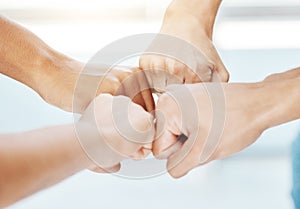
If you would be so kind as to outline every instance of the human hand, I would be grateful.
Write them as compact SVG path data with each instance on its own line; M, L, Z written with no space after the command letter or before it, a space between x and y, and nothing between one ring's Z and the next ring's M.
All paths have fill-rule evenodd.
M146 54L141 56L140 61L140 68L152 71L151 78L147 78L152 82L154 87L163 88L169 84L171 84L205 82L216 81L227 82L229 78L229 74L226 69L212 41L212 29L208 30L198 19L186 12L179 11L170 7L166 12L160 32L157 37L150 46L148 52L163 52L168 49L173 51L171 51L173 57L169 57L162 55L156 55ZM176 76L178 79L175 81L169 77L163 76L161 71L165 71L169 74ZM164 37L159 34L163 34L174 37Z
M116 67L108 71L104 66L85 66L81 63L74 60L69 60L65 58L61 58L60 65L54 67L52 62L47 64L51 67L45 68L46 72L42 74L41 78L39 79L44 81L38 83L38 92L45 101L64 110L78 113L82 113L91 101L97 96L102 93L107 93L113 95L125 95L131 98L136 103L140 105L150 113L154 108L154 102L146 79L142 71L138 68L122 67Z
M155 131L153 123L153 116L144 110L141 106L134 103L128 97L122 96L114 96L107 94L102 94L94 99L83 114L76 126L77 135L84 150L91 160L93 160L98 167L97 172L112 172L119 169L121 161L128 158L137 159L144 159L151 151L153 138L154 140Z
M85 66L83 71L76 70L84 67L77 62L72 65L72 69L68 70L64 69L63 67L59 69L54 73L46 77L45 82L41 83L45 86L41 92L42 97L46 91L47 95L44 98L48 103L53 104L63 109L70 111L72 110L76 112L82 113L93 99L95 97L100 94L105 93L113 95L125 95L132 99L133 102L142 106L146 111L151 112L154 110L154 103L153 98L143 71L137 68L121 67L115 67L114 69L107 71L106 69L93 66ZM92 166L89 170L102 173L107 171L99 166ZM75 64L79 64L76 68ZM44 89L48 90L44 91Z
M1 35L0 42L0 72L26 85L36 91L45 101L66 111L74 111L77 113L82 113L92 99L101 93L118 94L123 94L129 96L135 102L141 105L149 112L155 109L150 90L138 91L141 89L147 89L147 82L142 73L138 73L140 70L136 68L122 67L116 67L110 71L110 66L91 66L91 64L86 65L62 54L50 47L34 34L21 26L1 16L0 19L0 31ZM127 86L123 84L125 80L130 80L130 82L126 82Z
M274 114L274 105L277 100L270 92L275 86L264 87L269 86L263 83L249 84L235 84L206 83L202 84L182 85L174 85L167 88L167 92L159 98L156 110L157 124L157 129L156 138L153 144L153 152L156 157L168 159L167 164L167 168L170 175L176 178L180 177L188 173L191 169L216 159L222 159L232 155L242 150L252 144L270 124L270 114ZM183 134L188 138L183 141L176 138Z

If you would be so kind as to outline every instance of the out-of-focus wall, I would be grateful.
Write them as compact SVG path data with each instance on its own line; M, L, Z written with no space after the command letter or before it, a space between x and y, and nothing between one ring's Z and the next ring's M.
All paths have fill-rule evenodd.
M288 209L292 208L290 200L290 184L291 183L289 153L290 144L296 134L299 124L294 122L267 131L255 144L245 151L227 160L214 162L207 166L196 169L183 179L175 180L166 175L152 179L140 181L132 181L111 176L105 176L83 172L58 185L31 197L11 207L11 209L39 208L113 208L145 208L236 209L270 208L275 209ZM35 33L52 47L77 59L86 61L104 46L116 40L132 34L151 32L158 32L164 12L170 0L75 0L23 0L0 1L0 13L20 23ZM222 58L231 75L231 82L244 82L257 81L269 74L286 70L300 65L300 0L223 0L215 29L214 40ZM6 77L0 75L0 115L0 132L16 132L61 123L72 122L72 114L64 112L46 104L30 89ZM128 62L132 65L137 65L137 60Z

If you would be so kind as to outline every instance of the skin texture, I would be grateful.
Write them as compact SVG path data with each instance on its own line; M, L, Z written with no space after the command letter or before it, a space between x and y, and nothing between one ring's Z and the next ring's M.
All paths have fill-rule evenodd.
M184 83L191 83L215 81L227 82L229 79L229 75L214 46L212 40L212 35L215 18L221 2L220 0L193 0L189 1L185 0L174 0L169 6L165 14L162 26L161 27L160 34L165 34L176 37L183 40L197 48L199 52L198 53L203 55L203 59L198 59L198 56L194 54L189 54L188 56L197 61L196 66L189 66L175 59L160 55L143 55L140 59L140 68L154 72L151 79L155 80L157 86L161 86L161 83L175 84ZM165 47L164 41L158 38L153 41L148 51L160 51L160 47ZM166 81L162 80L159 71L165 71L177 77L177 81ZM178 44L178 49L174 49L174 51L181 51L182 47L177 43L174 44Z
M154 111L154 102L143 72L139 68L117 67L108 71L102 66L87 66L58 52L51 48L31 32L7 19L0 17L0 72L18 81L23 83L37 92L45 101L62 109L68 111L73 111L79 113L83 113L90 103L97 95L105 93L113 95L126 95L135 103L141 105L138 112L142 112L143 108L149 112ZM1 152L0 160L1 173L0 191L9 191L5 192L5 196L0 196L1 204L7 204L15 201L41 189L45 188L85 168L101 173L118 171L119 164L110 168L102 168L94 163L88 166L80 167L83 164L71 168L64 165L77 161L77 157L73 158L75 150L68 150L67 144L65 140L69 141L74 140L74 133L67 127L56 127L19 134L1 135L1 142L6 146L0 146L5 151ZM53 149L57 149L57 152L72 152L72 157L68 157L69 162L64 162L65 155L58 154L54 165L46 168L46 161L51 160L52 162ZM139 145L138 154L131 153L133 158L141 158L149 153L151 149L151 142L145 144ZM12 158L8 153L20 153L16 158ZM22 138L28 142L23 150ZM36 155L43 162L32 160ZM80 80L80 88L76 90L76 85ZM22 177L23 173L23 169L27 172L26 176ZM15 161L13 168L8 164ZM11 138L16 138L16 141L7 141ZM54 148L46 146L53 143ZM107 118L110 113L106 110ZM112 133L108 131L107 136ZM84 74L81 73L84 68ZM78 156L81 156L78 150ZM114 144L118 144L117 140ZM141 116L136 116L137 119Z
M0 16L0 72L14 79L23 83L34 90L47 102L64 110L82 113L91 101L98 95L102 93L108 93L114 95L125 95L133 99L134 102L141 105L150 113L154 108L154 104L150 90L147 90L147 83L145 78L139 73L140 69L127 67L117 67L111 70L106 70L104 66L86 66L82 63L68 57L52 49L36 36L32 33L19 25L8 20ZM79 90L75 93L76 85L80 77L81 85ZM136 88L143 87L140 91L136 90L131 93L132 86ZM127 81L125 86L121 84L130 79L130 85ZM73 105L74 95L77 99Z
M143 159L148 153L143 152L143 146L153 142L154 134L153 116L145 111L142 107L130 101L129 97L119 96L114 97L108 94L104 94L97 97L89 106L78 123L74 124L53 127L16 134L5 134L0 135L0 169L1 167L0 179L0 208L4 207L39 190L44 189L82 170L95 166L95 159L86 157L90 150L83 150L81 144L88 140L88 146L99 150L101 160L104 172L117 172L120 168L120 163L123 159L128 158ZM124 136L122 136L112 123L112 114L114 109L111 109L113 102L116 109L124 109L124 102L128 105L130 114L128 116L134 129L143 132L144 138L137 142L130 141ZM94 131L101 127L103 135L99 136L99 134ZM103 147L95 147L98 143L102 143Z
M174 0L167 10L160 33L177 37L196 47L203 56L196 66L196 73L191 71L190 67L183 64L176 60L161 56L145 55L140 58L140 66L144 71L137 68L119 67L103 74L81 74L82 70L106 72L104 66L87 66L54 50L26 29L0 16L0 72L32 88L47 102L67 111L73 111L84 114L78 124L53 127L17 134L0 135L0 208L8 205L39 190L46 188L81 170L87 168L102 172L116 172L120 167L120 162L126 158L142 159L152 150L151 143L154 135L153 116L148 113L154 111L154 104L150 90L143 90L149 87L146 81L156 82L153 86L177 83L191 83L215 81L228 82L229 76L212 42L213 25L221 0ZM175 86L168 87L168 91L159 98L156 114L157 120L156 139L153 145L153 153L159 158L167 158L169 173L176 178L184 175L193 168L215 159L221 159L231 155L245 148L254 142L263 131L270 127L299 118L299 80L299 68L286 73L269 76L262 82L251 84L199 84ZM114 122L119 121L117 116L123 114L124 104L128 106L129 120L134 129L121 135ZM220 112L215 119L219 127L223 127L219 136L210 137L215 110L210 104L222 104L222 98L225 105L218 108ZM167 72L176 77L176 81L170 80L160 80L159 70ZM191 93L192 101L197 106L192 110L184 99L190 99L183 93L187 89ZM207 141L218 139L214 147L205 153ZM185 141L178 141L176 137L183 134L189 138ZM75 91L78 80L82 80L80 91ZM151 77L140 74L147 70L152 71ZM153 46L161 46L159 40L154 40ZM177 104L183 105L184 109L193 111L181 111ZM215 90L221 85L224 95ZM189 117L195 112L201 117ZM128 140L127 134L131 136L135 140ZM118 96L114 97L110 95L125 95L129 97ZM197 56L189 56L198 61ZM205 75L200 79L197 74ZM122 122L120 127L127 127ZM102 143L98 150L99 141ZM206 86L210 89L208 94Z
M107 94L101 94L90 104L80 120L78 128L77 127L79 137L85 150L100 168L110 168L116 166L124 159L130 158L135 159L144 159L151 151L151 145L154 139L155 131L153 123L153 116L144 110L141 106L131 102L130 98L123 96L118 96L114 97ZM100 137L103 142L98 142ZM143 148L150 145L148 149Z
M169 91L160 97L157 106L157 134L153 146L153 152L156 157L168 159L167 167L170 174L176 178L180 177L188 173L192 169L216 159L222 159L232 155L244 149L256 141L263 131L271 127L279 125L300 118L300 110L299 106L300 98L300 76L300 67L281 74L275 74L268 77L262 82L249 84L234 83L230 84L219 84L209 83L185 85L176 85L169 87ZM189 91L194 99L184 103L176 99L183 95L183 88ZM186 109L190 107L191 102L195 102L197 107L193 114L187 114ZM189 138L183 143L177 141L177 136L184 134ZM213 148L208 153L205 149L207 143L213 142ZM215 91L217 84L222 87L223 94L219 91ZM199 120L193 121L193 119L198 112ZM217 121L216 126L212 127L213 118ZM217 104L216 109L212 109L213 104ZM215 131L221 134L214 135Z
M1 73L23 83L35 91L48 103L64 110L79 113L83 113L86 108L95 97L103 93L115 95L125 95L132 99L132 101L140 105L149 112L153 111L155 107L154 101L145 76L139 68L122 67L120 66L110 70L107 70L104 65L98 66L92 66L81 63L58 52L51 48L31 32L19 25L5 18L0 16L0 73ZM96 172L103 172L103 169L96 167L89 168ZM148 150L149 146L144 148Z

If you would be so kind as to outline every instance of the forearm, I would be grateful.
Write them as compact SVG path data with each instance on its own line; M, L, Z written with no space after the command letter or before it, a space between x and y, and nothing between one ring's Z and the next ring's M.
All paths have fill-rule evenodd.
M166 15L177 16L179 19L182 15L183 14L187 14L195 19L199 24L203 26L203 28L207 34L211 39L212 36L213 28L216 16L220 5L222 1L223 0L173 0L173 1L169 6L167 10Z
M50 76L59 70L68 68L71 69L77 69L73 67L79 64L75 61L57 52L51 48L35 35L21 26L0 16L0 72L12 78L21 82L40 93L41 86L45 79L49 79Z
M92 164L83 151L77 138L73 125L66 125L62 126L54 127L23 133L17 134L0 135L0 208L3 207L42 189L46 188L88 167Z
M264 84L264 93L266 96L266 104L265 108L267 109L265 116L265 124L266 128L272 127L298 119L300 118L300 77L296 77L291 79L285 79L281 81L272 82L268 82Z

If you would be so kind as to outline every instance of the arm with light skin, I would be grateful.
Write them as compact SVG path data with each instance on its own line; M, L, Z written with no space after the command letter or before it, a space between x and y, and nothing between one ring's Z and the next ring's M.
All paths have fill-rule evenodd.
M208 38L212 39L213 29L215 21L216 16L222 0L173 0L171 4L169 6L166 13L166 16L172 18L177 19L177 21L180 21L180 19L185 18L191 18L189 19L185 19L193 22L190 23L197 23L201 28L202 32L206 34Z
M1 171L0 178L0 207L2 208L38 191L53 185L74 174L82 170L93 166L93 164L84 153L76 136L74 125L67 125L48 128L23 133L13 134L0 134L0 167Z
M82 67L82 64L53 50L35 35L26 29L19 25L3 17L0 17L0 31L1 35L0 40L0 72L28 86L33 89L38 93L43 96L44 87L43 83L47 84L51 76L53 76L60 71L66 71L73 69L77 71L73 73L78 73Z
M114 96L102 94L93 100L79 121L75 124L52 127L22 133L12 134L0 134L0 208L7 206L38 191L46 188L57 183L70 176L82 170L95 167L96 165L102 167L102 172L115 172L119 170L121 160L129 158L142 159L148 155L151 150L151 145L154 135L153 116L147 112L140 106L130 101L129 97L119 96ZM137 141L130 140L116 128L116 124L124 122L124 117L122 120L118 119L114 122L112 116L114 112L127 111L123 104L128 104L128 114L132 127L140 133L144 133L141 138ZM97 151L98 159L91 157L89 153L91 149ZM148 144L150 147L146 152L144 148ZM103 146L97 146L100 141Z
M160 31L161 34L165 34L176 37L185 41L197 48L202 53L207 60L199 62L198 65L195 69L198 75L207 74L207 70L211 71L211 76L207 77L208 76L199 77L190 70L188 66L171 58L155 55L143 55L140 60L140 68L148 70L164 70L181 78L182 83L188 83L216 81L227 82L229 78L229 75L213 44L212 39L213 30L215 19L222 0L174 0L169 6L166 11ZM156 43L160 39L155 39L152 45L163 45L163 43Z
M141 105L149 112L154 109L154 103L152 97L151 92L146 90L142 91L137 95L131 95L130 90L133 85L138 87L141 83L145 88L146 84L141 75L134 75L141 70L137 68L121 67L116 67L108 72L103 66L88 66L80 62L60 53L50 47L34 34L23 27L5 18L0 16L0 73L10 77L26 85L34 90L47 102L64 110L82 113L94 97L102 93L108 93L114 95L117 91L119 95L123 93L132 98L134 102ZM84 81L79 90L75 94L76 84L79 78ZM126 79L130 79L133 84L125 87L122 84ZM79 97L79 101L73 106L73 102L74 94ZM120 85L125 89L122 93L120 90ZM91 75L87 72L93 72ZM80 73L84 70L84 73Z
M0 16L0 73L12 78L26 85L35 91L48 103L67 111L73 111L78 113L82 113L93 99L98 95L104 93L115 95L125 95L129 97L136 103L140 105L150 113L154 108L154 102L146 80L141 70L137 68L121 67L116 67L108 72L103 66L85 66L85 64L64 55L51 48L34 34L23 27L5 18ZM91 170L102 172L101 168L95 167ZM80 86L75 87L80 82Z
M223 83L219 84L215 83L195 84L183 86L178 85L169 88L169 91L160 97L157 106L157 110L164 117L157 117L157 126L159 131L153 145L153 152L156 157L168 159L167 167L170 174L176 178L180 177L188 173L191 169L207 163L213 160L226 158L244 149L254 143L265 130L272 127L295 120L300 119L300 67L284 73L276 74L267 77L264 81L256 83ZM195 117L195 112L198 112L199 121L195 123L189 123L188 120L181 121L181 117L180 113L188 109L193 101L195 101L198 109L193 111L194 114L186 115L186 117ZM187 88L193 97L192 101L188 102L181 107L185 110L178 110L178 105L181 101L176 101L172 95L180 96L182 88ZM207 155L205 148L207 143L214 141L212 152ZM206 88L214 89L217 85L222 85L222 92L214 92L210 94ZM188 138L184 143L178 142L177 137L181 134L185 134ZM219 114L218 111L212 109L212 103L217 104L217 110L224 111L225 114ZM217 121L222 122L220 126L212 127L213 118ZM219 132L218 136L210 135ZM220 103L220 100L224 97L224 101Z

